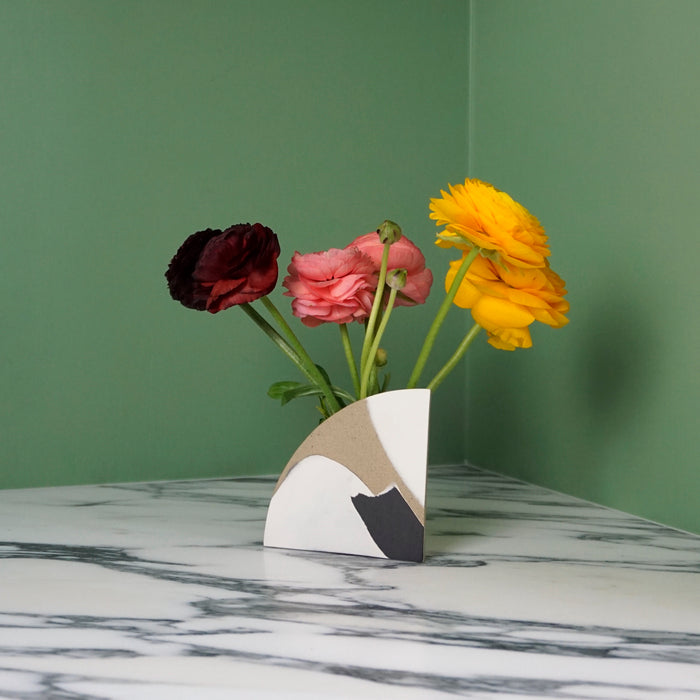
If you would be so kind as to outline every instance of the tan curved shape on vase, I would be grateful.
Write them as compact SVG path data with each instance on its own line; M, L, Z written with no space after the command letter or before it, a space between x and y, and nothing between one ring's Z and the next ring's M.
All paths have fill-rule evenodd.
M378 436L367 405L367 400L362 400L348 405L315 428L294 453L282 472L275 488L275 494L290 471L304 458L314 455L322 455L343 465L360 479L375 496L395 485L421 524L425 524L425 507L408 487L395 468L388 456Z

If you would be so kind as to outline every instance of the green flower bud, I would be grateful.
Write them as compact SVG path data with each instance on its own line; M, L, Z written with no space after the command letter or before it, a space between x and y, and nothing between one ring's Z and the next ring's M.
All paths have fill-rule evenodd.
M389 220L385 220L377 230L381 242L384 243L389 242L391 245L401 239L402 233L401 227L397 224Z
M390 271L387 273L386 282L391 289L400 290L405 286L407 279L407 269L396 269Z
M382 348L378 348L375 359L375 365L378 367L382 367L386 365L388 360L387 352Z

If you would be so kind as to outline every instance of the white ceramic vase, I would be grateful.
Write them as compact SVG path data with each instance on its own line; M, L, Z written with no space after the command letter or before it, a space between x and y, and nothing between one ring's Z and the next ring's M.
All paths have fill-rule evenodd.
M269 505L264 536L264 546L362 555L407 561L423 561L430 391L426 389L408 389L381 393L351 404L321 423L300 445L281 474Z

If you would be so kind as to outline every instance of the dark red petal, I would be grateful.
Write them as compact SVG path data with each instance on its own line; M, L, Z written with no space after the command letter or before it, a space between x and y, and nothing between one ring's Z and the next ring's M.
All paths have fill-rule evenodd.
M165 275L171 297L188 308L199 310L205 310L207 301L208 293L194 278L193 274L199 258L204 248L211 239L222 232L218 230L207 229L195 233L189 236L180 247L170 263Z

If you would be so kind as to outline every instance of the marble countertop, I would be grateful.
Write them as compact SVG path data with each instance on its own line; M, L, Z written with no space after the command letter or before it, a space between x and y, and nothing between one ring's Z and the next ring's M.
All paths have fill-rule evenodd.
M412 564L351 556L262 548L265 512L276 478L264 477L14 490L0 492L0 698L217 700L235 698L508 698L666 700L700 698L700 538L468 466L430 469L425 564Z

